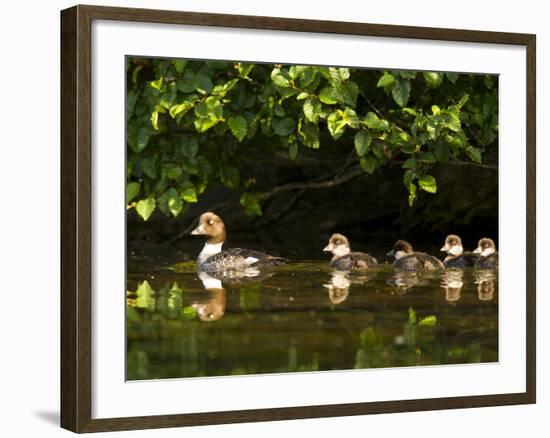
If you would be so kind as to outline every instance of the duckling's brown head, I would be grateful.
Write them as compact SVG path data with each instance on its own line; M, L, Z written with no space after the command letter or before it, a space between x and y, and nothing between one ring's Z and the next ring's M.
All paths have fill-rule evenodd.
M492 254L496 252L496 248L495 244L493 240L489 238L481 238L478 243L478 247L472 252L479 254L484 257L485 257Z
M211 244L216 244L223 243L226 239L226 233L225 226L222 220L219 216L212 212L206 212L200 216L199 223L197 227L190 233L193 235L203 235L207 237L207 242Z
M330 237L328 245L323 249L324 252L328 252L332 253L336 257L342 257L350 253L350 247L348 239L342 234L335 233Z
M411 244L403 240L398 240L394 245L392 250L387 253L388 256L393 256L397 259L399 259L409 254L413 253L413 248Z
M463 252L463 248L461 240L459 236L450 234L446 237L444 246L439 251L445 252L453 256L460 256Z

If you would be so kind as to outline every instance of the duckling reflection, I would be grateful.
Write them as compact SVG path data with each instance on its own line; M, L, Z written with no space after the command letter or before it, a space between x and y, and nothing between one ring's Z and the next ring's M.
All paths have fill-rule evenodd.
M457 269L452 269L444 271L442 280L441 285L445 292L445 299L449 302L455 302L459 300L461 296L461 291L464 285L463 277L465 273L461 270Z
M215 278L204 272L199 272L198 276L202 283L208 295L205 299L197 300L190 304L196 310L200 320L205 321L215 321L221 319L225 313L226 303L226 291L223 287L221 280Z
M323 285L324 287L328 289L329 295L329 299L333 305L342 303L348 298L350 286L353 284L364 284L374 278L376 274L372 272L352 273L348 271L335 270L331 272L331 278L330 282Z
M392 277L386 281L386 284L393 286L398 294L406 294L409 290L415 286L419 286L427 284L426 280L422 278L420 273L412 271L394 271Z
M478 299L481 301L491 301L494 297L495 287L495 283L496 279L494 271L477 271L475 274L475 282L478 286L477 285Z
M348 273L344 271L333 271L331 274L331 278L329 283L324 284L323 286L328 289L329 297L332 304L339 304L343 302L348 298L351 282L348 277Z

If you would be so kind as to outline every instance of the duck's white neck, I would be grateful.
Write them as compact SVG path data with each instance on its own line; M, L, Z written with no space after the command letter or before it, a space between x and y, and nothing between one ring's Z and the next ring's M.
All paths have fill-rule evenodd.
M204 246L197 259L197 264L201 265L210 257L221 252L222 251L222 247L224 242L216 244L212 244L207 242Z

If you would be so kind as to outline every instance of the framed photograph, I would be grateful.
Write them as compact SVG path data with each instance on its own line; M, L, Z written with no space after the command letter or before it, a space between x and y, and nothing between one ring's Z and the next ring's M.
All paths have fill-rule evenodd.
M76 6L61 12L61 257L61 426L76 433L535 403L535 214L535 35L404 26L88 6Z

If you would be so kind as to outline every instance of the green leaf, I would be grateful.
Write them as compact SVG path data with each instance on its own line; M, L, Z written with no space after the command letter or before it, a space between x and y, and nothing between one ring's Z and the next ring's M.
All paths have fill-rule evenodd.
M159 115L158 111L153 111L150 119L152 125L155 130L158 130L158 115Z
M344 132L346 124L345 120L342 119L342 114L338 111L334 111L328 116L327 121L327 125L330 133L336 141Z
M411 206L413 205L416 198L417 188L417 187L414 183L410 183L407 187L407 188L409 192L408 200L409 206L413 207Z
M385 87L394 84L395 80L396 80L394 76L391 73L385 72L380 78L378 82L377 83L377 87Z
M319 97L320 101L326 104L333 105L331 104L335 104L338 102L334 95L334 89L331 87L326 87L322 89L321 89L319 93Z
M213 119L220 119L222 116L223 112L223 108L220 101L218 97L213 96L209 96L205 101L208 111L208 116Z
M376 169L378 165L378 163L376 159L372 156L368 155L369 156L364 156L360 158L360 165L363 170L368 174L373 174Z
M371 134L360 129L355 136L354 141L356 152L359 157L361 157L365 154L369 147L372 140Z
M219 119L205 118L201 118L194 121L194 125L196 129L199 133L202 133L206 131L218 123Z
M194 89L200 93L201 94L209 94L212 90L213 86L212 81L209 77L203 74L199 73L194 76L193 81Z
M139 127L138 125L133 123L129 123L128 126L127 139L128 143L133 151L137 153L141 152L148 144L150 137L150 128L146 126Z
M292 133L295 129L295 123L293 119L289 117L284 118L280 119L277 118L272 120L272 127L275 133L280 136L287 136Z
M407 169L415 169L417 165L415 157L410 157L402 164L402 168Z
M189 137L191 138L184 137L181 141L181 150L182 154L189 158L195 157L198 151L199 146L198 141L195 137Z
M358 86L355 82L349 81L348 82L339 84L335 84L332 89L332 93L334 98L340 103L353 107L355 107L356 102L359 90Z
M421 319L418 324L420 326L432 326L436 325L437 321L437 317L435 315L431 315Z
M239 184L240 177L238 169L235 167L230 165L226 165L222 167L221 177L222 183L230 189L234 189L238 188Z
M271 78L274 83L278 86L281 87L288 87L290 86L290 82L288 78L288 75L279 68L274 68L271 73Z
M254 67L254 64L240 63L237 64L237 69L240 75L244 77L247 77Z
M241 195L240 200L240 204L243 206L245 214L252 216L262 216L262 211L260 203L260 199L259 194L255 193L248 193L246 192Z
M240 143L244 139L247 133L248 127L247 119L242 116L236 116L234 117L230 117L227 122L231 132L238 140Z
M160 79L156 80L150 82L150 86L155 89L160 91L163 85L164 78L162 76Z
M368 112L363 121L363 124L370 129L378 130L383 131L389 131L390 127L388 121L380 118L373 112Z
M411 87L410 80L398 79L395 83L392 89L392 95L394 100L400 107L404 107L407 103L409 99Z
M196 189L193 187L191 187L186 189L182 192L181 196L185 201L190 203L194 203L198 202L198 198Z
M317 149L320 147L319 136L319 128L317 124L309 122L304 120L299 125L299 134L300 138L305 145L310 148ZM297 151L297 145L296 147L296 153Z
M414 179L416 178L416 174L415 171L411 170L406 170L403 177L403 180L406 188L409 189L410 185L413 184Z
M307 98L304 102L303 106L303 110L304 114L308 120L314 123L317 123L321 112L322 106L320 101L314 98Z
M293 142L289 144L289 157L291 160L295 160L297 156L298 152L298 146L297 142Z
M464 106L467 102L469 99L469 95L467 94L465 94L460 100L458 104L459 109L460 108Z
M466 153L471 160L475 162L480 163L482 162L481 152L480 149L476 148L472 146L470 146L465 149Z
M417 320L416 314L415 310L411 307L409 309L409 321L407 321L411 324L416 324Z
M166 173L167 178L172 179L176 179L180 177L182 173L182 168L176 165L170 165L172 166L168 166Z
M127 184L126 191L126 202L128 203L130 202L138 195L141 188L141 184L138 182L130 182Z
M443 78L442 74L435 72L424 72L423 75L428 87L433 88L434 88L438 87L441 83Z
M183 72L187 63L187 61L185 60L174 60L172 62L177 73L181 75Z
M418 180L419 185L421 189L430 193L434 194L437 192L437 188L436 181L434 177L430 175L425 175Z
M455 84L459 77L459 74L457 73L450 72L446 72L445 75L448 80L452 83Z
M350 78L350 73L349 68L340 68L330 67L328 70L330 79L333 84L339 84L345 81Z
M145 221L147 221L156 208L156 200L152 197L148 197L137 202L136 206L136 210L140 217Z
M195 91L195 83L194 81L195 75L194 73L190 71L186 71L183 76L183 78L176 81L176 85L179 91L183 93L190 93L194 91Z
M140 159L139 164L143 172L144 173L152 179L155 179L157 176L157 171L154 158L150 157Z
M171 214L173 217L177 217L180 213L182 209L182 201L180 196L178 192L175 188L170 188L162 194L159 198L159 209L167 215Z

